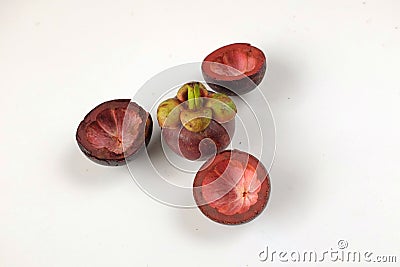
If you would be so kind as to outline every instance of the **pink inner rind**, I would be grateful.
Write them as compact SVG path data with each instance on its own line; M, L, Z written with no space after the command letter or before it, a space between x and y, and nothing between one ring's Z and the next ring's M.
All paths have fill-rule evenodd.
M242 49L233 49L222 53L216 60L216 62L221 64L210 64L210 70L219 75L230 76L238 76L250 72L255 68L256 64L256 59L250 49L245 51Z
M96 116L96 120L90 123L86 130L86 136L89 143L95 148L100 149L104 148L116 154L121 154L132 145L138 136L142 119L134 110L123 108L117 108L113 109L105 109Z
M198 207L202 213L210 219L221 224L232 225L247 223L254 219L259 215L260 215L267 205L271 190L271 186L269 176L266 168L256 157L246 152L234 149L236 150L226 150L219 153L214 157L206 161L200 168L193 182L193 196ZM215 165L222 161L228 161L231 160L237 160L243 164L243 166L248 165L255 169L257 178L261 185L258 195L257 203L251 205L248 211L240 214L228 215L221 213L215 208L209 205L210 202L205 201L203 193L204 188L203 183L204 179L213 172Z
M203 77L205 74L206 80L211 78L211 82L241 80L247 77L252 77L258 73L263 71L263 67L266 63L266 58L263 52L259 49L247 43L235 43L220 48L209 54L204 60L202 64Z
M119 155L122 151L122 147L117 137L113 136L108 133L101 127L97 121L96 121L94 122L93 122L88 126L86 131L87 139L91 144L93 147L98 149L105 148Z
M241 162L234 160L229 161L225 160L216 164L213 169L204 179L202 184L203 188L202 192L204 200L212 207L216 209L221 213L227 215L241 214L248 211L252 205L256 204L258 199L258 193L261 188L261 183L256 176L256 170L250 165L243 166Z

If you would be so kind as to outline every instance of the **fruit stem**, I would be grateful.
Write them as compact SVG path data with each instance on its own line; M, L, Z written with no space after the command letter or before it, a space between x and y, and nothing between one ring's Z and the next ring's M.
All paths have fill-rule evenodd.
M190 86L188 84L188 105L190 110L193 110L195 107L195 101L194 97L195 97L194 93L194 89Z
M194 94L195 104L196 108L201 108L200 90L199 85L196 83L195 82L194 89Z
M188 106L190 110L196 109L200 109L202 105L200 89L199 85L196 82L194 85L194 88L189 85L187 85L188 91Z

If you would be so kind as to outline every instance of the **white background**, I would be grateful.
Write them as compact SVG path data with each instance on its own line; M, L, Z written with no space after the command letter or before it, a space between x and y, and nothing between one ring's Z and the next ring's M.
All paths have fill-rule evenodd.
M399 206L400 96L400 1L214 1L100 1L0 0L0 77L1 103L0 162L0 267L30 266L271 266L269 262L260 262L257 255L268 245L271 250L315 250L321 253L331 248L336 249L338 240L347 240L352 251L371 251L376 254L400 256ZM116 98L130 98L145 81L166 68L182 63L199 61L216 48L234 42L249 42L265 51L269 60L269 71L261 86L275 116L277 132L277 154L271 171L272 193L267 209L253 222L241 226L229 227L211 222L196 209L177 209L165 206L146 196L135 184L124 167L114 168L98 166L85 158L76 145L74 131L86 113L100 102Z

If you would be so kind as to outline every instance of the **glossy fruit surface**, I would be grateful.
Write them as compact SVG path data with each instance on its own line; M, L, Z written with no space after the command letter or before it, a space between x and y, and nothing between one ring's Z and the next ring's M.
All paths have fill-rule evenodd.
M232 120L225 124L221 124L212 119L206 129L200 132L192 132L183 127L176 129L170 129L166 128L162 130L162 135L168 146L177 154L189 160L204 160L216 153L225 149L230 144L235 128L235 120Z
M204 60L202 64L202 70L203 76L209 86L216 91L229 95L238 95L247 93L255 89L261 82L265 74L267 64L265 54L259 49L246 43L235 43L219 48L208 55Z
M153 124L150 114L137 104L127 99L118 99L105 102L97 106L88 113L79 125L76 134L76 139L79 146L83 153L90 159L95 162L103 165L116 166L126 164L126 160L132 159L133 155L137 153L142 148L149 143L151 137Z
M224 224L241 224L250 221L259 215L265 208L269 198L271 188L270 183L269 176L266 169L258 159L251 155L245 152L237 150L227 150L219 153L214 157L205 162L196 175L193 186L193 190L194 198L202 213L212 220Z

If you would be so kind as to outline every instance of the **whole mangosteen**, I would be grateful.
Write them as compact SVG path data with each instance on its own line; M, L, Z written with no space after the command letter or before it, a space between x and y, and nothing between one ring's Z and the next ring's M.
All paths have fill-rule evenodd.
M236 107L231 98L223 94L208 91L202 83L198 82L191 82L183 85L178 91L176 97L165 100L158 106L157 113L157 118L159 125L162 129L162 135L167 144L174 152L183 157L190 160L203 160L225 149L230 143L234 133L235 125Z

